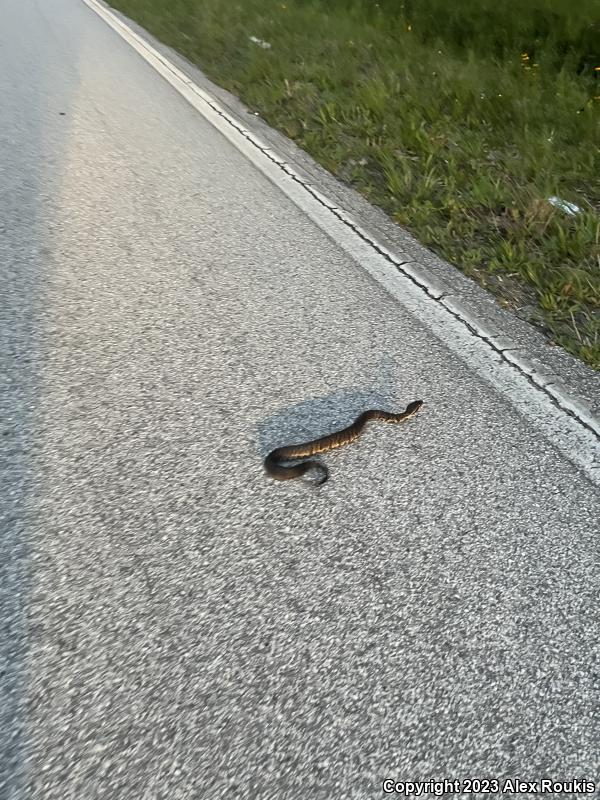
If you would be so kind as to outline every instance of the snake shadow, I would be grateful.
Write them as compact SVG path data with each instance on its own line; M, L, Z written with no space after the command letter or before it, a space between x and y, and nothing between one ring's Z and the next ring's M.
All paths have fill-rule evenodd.
M345 428L354 422L359 415L369 409L378 409L395 412L402 411L413 398L407 394L403 401L398 401L397 390L393 393L356 387L349 387L340 389L324 397L308 399L282 409L257 424L257 448L262 459L275 448L309 441Z

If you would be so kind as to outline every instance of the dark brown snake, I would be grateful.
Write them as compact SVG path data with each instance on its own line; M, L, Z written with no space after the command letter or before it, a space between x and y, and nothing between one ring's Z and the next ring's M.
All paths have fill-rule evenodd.
M321 471L323 477L313 483L320 485L324 483L328 477L327 467L319 461L313 460L302 461L296 464L288 464L280 463L303 458L329 451L350 443L357 439L368 421L373 420L379 420L390 423L398 423L416 414L424 402L420 400L411 403L407 406L404 412L395 413L378 410L368 410L361 414L353 424L341 430L307 443L287 446L275 449L264 459L264 466L267 473L276 480L286 480L301 476L311 469L316 468Z

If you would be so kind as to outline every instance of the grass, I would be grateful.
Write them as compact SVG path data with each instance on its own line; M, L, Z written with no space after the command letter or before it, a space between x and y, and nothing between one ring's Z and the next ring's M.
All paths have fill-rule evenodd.
M430 248L494 293L503 305L542 329L550 340L600 370L600 0L504 0L463 0L459 5L442 0L283 0L112 0L112 4L200 66L211 79L232 92L326 167L384 210ZM548 201L553 195L577 205L582 211L572 216ZM250 40L251 36L271 44L268 49Z

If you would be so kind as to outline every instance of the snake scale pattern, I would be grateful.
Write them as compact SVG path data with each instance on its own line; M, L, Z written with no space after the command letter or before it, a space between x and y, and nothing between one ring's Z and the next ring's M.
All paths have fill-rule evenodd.
M284 462L295 461L329 451L350 443L358 438L367 423L373 419L395 424L407 419L417 413L424 401L418 400L411 403L407 406L404 412L395 413L378 410L368 410L364 412L349 426L341 430L307 443L287 446L275 449L264 459L264 466L268 475L277 480L286 480L302 476L311 469L318 469L322 476L313 483L321 486L328 478L328 471L326 466L317 460L306 460L291 464Z

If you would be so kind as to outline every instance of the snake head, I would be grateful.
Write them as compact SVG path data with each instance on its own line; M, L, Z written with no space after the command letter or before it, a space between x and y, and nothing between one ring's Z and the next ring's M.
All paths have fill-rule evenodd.
M420 409L423 404L423 400L414 401L408 405L405 413L408 415L412 415L416 413Z

